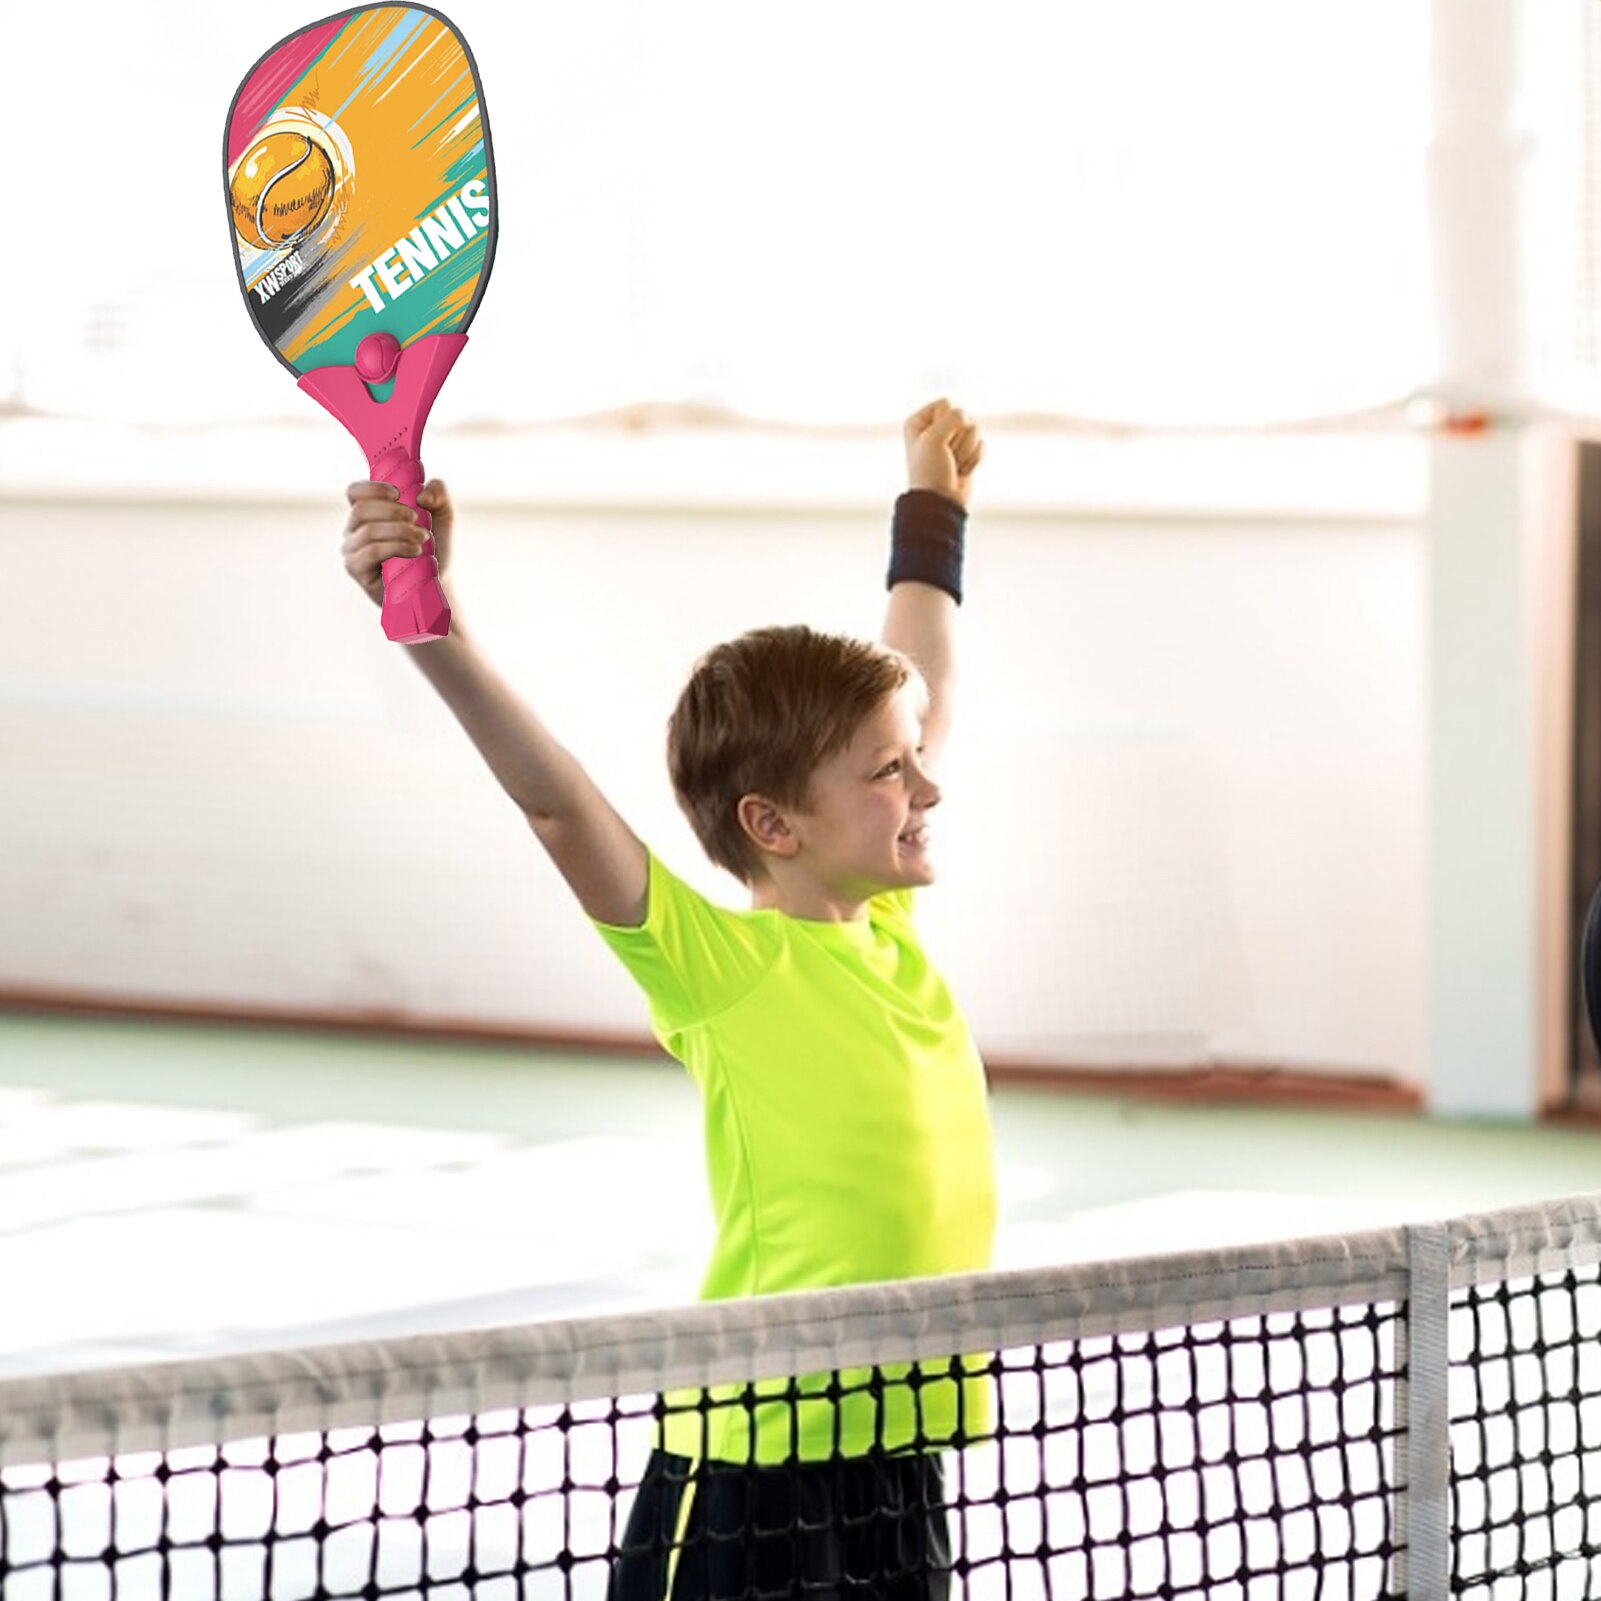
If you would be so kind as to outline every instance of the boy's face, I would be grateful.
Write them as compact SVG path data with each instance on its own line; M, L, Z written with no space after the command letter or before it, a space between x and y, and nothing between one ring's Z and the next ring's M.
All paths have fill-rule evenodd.
M920 751L928 691L916 674L863 721L847 747L824 760L810 777L807 806L790 810L789 823L800 844L796 859L820 890L842 901L857 902L885 890L927 885L935 878L925 814L940 801L940 791L922 765Z

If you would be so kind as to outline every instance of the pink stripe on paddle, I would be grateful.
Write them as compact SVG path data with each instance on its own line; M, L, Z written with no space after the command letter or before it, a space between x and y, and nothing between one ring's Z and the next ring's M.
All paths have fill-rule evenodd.
M240 93L229 125L226 160L229 167L245 152L260 124L350 18L348 13L296 35L263 60L252 73L247 86Z

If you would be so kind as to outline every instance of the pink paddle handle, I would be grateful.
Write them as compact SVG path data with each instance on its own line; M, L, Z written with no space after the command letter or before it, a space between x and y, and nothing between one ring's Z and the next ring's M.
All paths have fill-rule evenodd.
M420 527L431 531L430 514L417 506L416 494L426 480L420 457L421 436L433 402L468 338L463 334L431 334L400 350L392 335L370 335L357 346L357 366L318 368L301 376L298 384L344 425L366 453L371 479L390 483L398 490L400 502L415 509ZM431 536L418 557L391 557L382 566L385 592L380 621L385 635L394 642L415 643L447 637L451 613L441 585ZM395 386L386 401L374 400L367 386L393 376Z

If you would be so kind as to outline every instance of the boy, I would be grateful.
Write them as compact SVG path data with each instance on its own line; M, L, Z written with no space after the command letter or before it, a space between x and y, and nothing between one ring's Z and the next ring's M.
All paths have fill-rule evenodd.
M964 1021L920 947L911 920L912 891L934 880L927 818L941 797L930 771L949 724L955 618L970 479L984 451L976 424L939 400L910 416L904 428L909 490L897 501L882 646L790 628L762 628L716 648L698 663L669 722L668 760L676 794L707 854L749 887L749 911L717 908L669 873L481 654L454 601L451 636L413 650L414 660L459 720L598 930L645 990L657 1039L690 1070L704 1097L708 1169L718 1233L701 1295L714 1299L982 1269L988 1265L996 1205L983 1071ZM614 1601L852 1592L919 1601L948 1594L950 1557L938 1449L985 1430L986 1390L950 1365L901 1365L760 1387L755 1398L736 1387L671 1395L611 1578ZM386 483L351 484L344 565L374 601L382 600L381 562L419 553L426 537ZM447 587L453 516L445 486L433 481L421 492Z

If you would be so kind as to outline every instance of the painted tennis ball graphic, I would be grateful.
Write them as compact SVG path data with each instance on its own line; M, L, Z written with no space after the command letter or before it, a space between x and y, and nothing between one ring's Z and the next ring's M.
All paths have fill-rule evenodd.
M243 241L257 248L280 248L301 239L322 221L332 201L336 180L335 157L318 130L297 128L272 130L257 140L239 161L230 182L234 227Z

